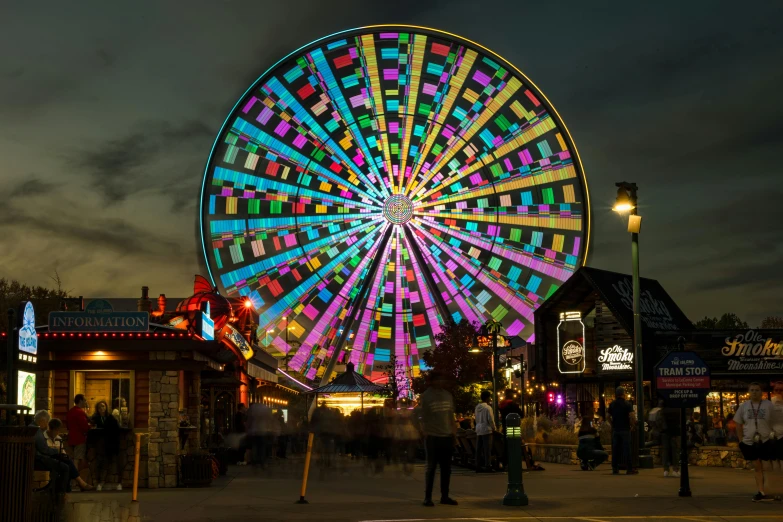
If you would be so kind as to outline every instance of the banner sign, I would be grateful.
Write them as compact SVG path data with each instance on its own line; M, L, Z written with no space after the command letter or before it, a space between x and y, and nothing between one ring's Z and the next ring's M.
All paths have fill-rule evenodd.
M233 326L226 324L223 329L224 335L223 339L229 342L236 347L245 358L246 359L252 359L254 351L251 346L240 332L236 330Z
M783 340L779 334L776 338L760 334L758 331L751 330L725 338L721 353L726 359L728 372L783 372Z
M215 339L214 328L214 322L211 318L211 310L209 301L206 302L203 310L199 312L199 335L206 341L212 341Z
M49 332L147 332L149 328L149 312L114 312L113 308L107 300L94 300L89 303L84 311L64 312L50 312L49 317Z
M35 327L35 314L33 304L29 301L25 304L22 316L22 325L18 333L18 350L26 354L33 355L37 355L38 343L38 336Z
M710 391L711 382L710 369L707 365L695 352L680 352L668 353L655 367L656 388L659 397L664 399L667 407L678 408L689 408L697 406L703 402Z
M35 402L36 396L36 374L18 370L17 373L17 403L21 405L29 406L31 415L35 410L36 406Z

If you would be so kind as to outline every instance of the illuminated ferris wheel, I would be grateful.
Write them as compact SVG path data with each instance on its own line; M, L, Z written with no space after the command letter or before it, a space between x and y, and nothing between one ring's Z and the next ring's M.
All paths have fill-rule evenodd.
M242 96L220 130L206 167L201 199L201 234L209 274L224 296L250 298L259 315L259 338L271 353L290 354L290 367L313 381L323 375L328 362L337 357L353 362L357 371L369 376L386 368L392 355L417 375L421 351L434 347L434 337L445 320L500 321L508 335L531 339L534 310L584 263L590 227L587 187L577 152L563 123L547 99L520 71L484 47L454 35L413 26L372 26L331 35L300 48L270 67Z

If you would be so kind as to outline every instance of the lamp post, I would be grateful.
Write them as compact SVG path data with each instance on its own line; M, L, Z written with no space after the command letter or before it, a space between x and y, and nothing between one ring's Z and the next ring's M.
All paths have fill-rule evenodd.
M493 319L488 319L482 329L485 330L481 333L486 333L492 335L492 344L491 365L492 379L493 409L496 425L499 425L499 412L497 404L496 368L497 346L498 335L502 326L500 322Z
M289 344L288 335L288 320L286 315L283 319L285 320L285 331L286 349L284 357L285 361L285 366L287 372L288 370L288 356L290 348Z
M640 307L639 247L639 235L642 217L638 215L638 198L637 194L638 188L635 183L623 182L615 183L618 188L616 201L613 210L621 214L629 213L628 230L632 235L632 275L633 297L634 351L636 386L637 425L638 437L638 458L645 446L644 416L643 375L643 364Z

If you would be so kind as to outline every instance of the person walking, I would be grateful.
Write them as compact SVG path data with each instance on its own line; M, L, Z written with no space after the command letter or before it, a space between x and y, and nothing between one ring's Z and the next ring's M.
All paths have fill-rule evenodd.
M584 471L593 471L602 463L608 459L608 454L601 445L599 433L592 424L592 418L587 416L582 419L580 428L578 434L578 439L579 443L577 451L577 456L581 462L581 469Z
M769 500L765 493L763 461L771 459L770 435L772 431L774 409L771 402L763 399L761 386L758 382L754 382L749 385L748 391L751 399L742 403L738 408L734 418L737 425L737 430L740 441L739 446L745 460L754 463L755 480L758 491L752 498L753 502Z
M103 430L98 432L97 443L95 449L97 464L97 473L98 483L96 487L97 491L101 491L104 487L104 483L110 474L112 469L117 467L117 460L120 450L120 426L115 417L109 413L108 405L105 401L101 401L96 404L96 411L90 420L97 430ZM122 474L118 471L117 491L122 491Z
M233 423L234 433L237 435L236 440L238 456L242 460L238 460L237 465L245 465L249 462L250 452L250 445L248 442L247 430L248 416L246 407L244 403L239 403L237 406L237 410L234 416Z
M633 467L631 451L631 421L633 413L633 409L630 403L625 400L625 390L621 387L617 387L615 393L615 400L609 405L608 412L611 418L612 430L612 466L613 474L619 474L619 467L622 457L626 465L626 474L631 475L639 474Z
M491 472L491 459L492 437L496 429L493 409L490 404L492 393L488 390L481 391L481 402L476 406L475 411L477 443L476 450L476 473Z
M82 461L86 460L86 448L87 438L90 428L90 422L85 410L89 407L84 394L77 394L74 398L74 405L68 412L66 416L66 423L68 430L68 444L72 449L72 457L77 470L81 472L81 465Z
M445 388L446 384L445 376L433 370L430 374L430 386L421 396L419 415L426 438L425 442L427 463L425 479L425 497L423 505L429 507L433 507L432 494L436 469L440 467L441 504L457 506L458 502L449 497L449 490L451 470L451 461L454 449L456 427L453 395Z
M680 454L681 435L680 410L677 408L663 408L663 425L660 436L661 444L662 463L664 470L664 477L680 477L679 471L680 467L679 462Z

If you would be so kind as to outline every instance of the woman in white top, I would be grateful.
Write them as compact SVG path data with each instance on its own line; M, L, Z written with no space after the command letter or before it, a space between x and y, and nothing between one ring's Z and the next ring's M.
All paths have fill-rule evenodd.
M764 490L764 479L763 460L770 460L772 455L772 444L770 438L772 431L774 409L771 402L763 399L761 385L754 382L749 385L750 400L741 404L736 413L734 419L737 425L738 436L740 440L739 446L746 461L754 462L755 477L758 493L752 497L754 501L767 500Z

